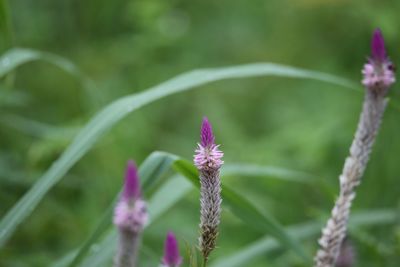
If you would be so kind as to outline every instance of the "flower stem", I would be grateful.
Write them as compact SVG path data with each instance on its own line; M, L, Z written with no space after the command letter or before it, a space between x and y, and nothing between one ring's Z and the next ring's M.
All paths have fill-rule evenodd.
M319 243L321 247L317 253L315 260L315 267L332 267L334 264L338 255L341 244L346 235L347 228L347 224L350 214L350 210L355 194L356 187L360 184L362 176L367 165L371 151L373 145L382 120L382 116L385 110L387 104L387 100L384 94L377 92L373 90L367 89L358 127L352 144L350 150L350 154L347 158L342 173L339 178L340 182L340 194L331 213L331 216L322 232L323 233Z

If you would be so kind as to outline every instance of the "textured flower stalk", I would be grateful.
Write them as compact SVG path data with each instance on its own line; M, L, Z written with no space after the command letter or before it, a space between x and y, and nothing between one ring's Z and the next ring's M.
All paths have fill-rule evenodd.
M137 258L138 248L140 240L140 236L143 229L148 220L148 215L145 201L141 197L140 183L135 163L129 160L126 170L124 187L119 200L115 208L113 221L118 229L119 235L119 242L114 262L114 267L135 267Z
M200 202L201 206L199 246L204 260L204 265L208 262L209 255L216 245L216 241L218 233L218 226L220 222L221 204L221 192L220 169L223 163L222 159L223 155L223 152L219 150L219 145L215 145L215 138L212 131L212 128L207 118L204 118L201 129L201 141L198 145L194 159L194 163L199 171L199 175L201 187L201 197Z
M352 202L355 197L355 189L360 184L362 176L366 168L374 141L380 126L383 114L387 104L386 96L389 88L395 81L393 65L387 56L384 43L383 37L379 29L374 32L371 47L372 53L362 72L364 77L362 82L366 89L364 102L357 130L352 144L350 150L350 154L345 161L343 171L339 178L340 182L340 193L331 214L331 216L322 232L322 236L319 241L320 248L315 258L315 267L333 267L340 250L341 244L346 235L348 221Z
M162 264L161 267L177 267L181 266L182 260L182 258L179 253L179 249L178 242L175 236L172 232L169 232L165 241L164 252L164 256L162 260Z

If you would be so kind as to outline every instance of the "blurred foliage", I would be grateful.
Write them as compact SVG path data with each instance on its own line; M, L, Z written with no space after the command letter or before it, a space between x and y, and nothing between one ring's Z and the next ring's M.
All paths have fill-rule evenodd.
M7 77L0 86L0 217L8 210L65 149L78 129L99 109L116 98L143 90L186 70L263 61L274 62L323 71L343 76L355 81L360 80L360 70L369 52L369 38L374 27L381 27L387 42L389 53L394 62L398 62L400 38L398 31L400 1L369 1L275 0L233 1L97 0L50 0L32 1L14 0L0 3L1 52L12 46L32 48L58 54L73 61L96 86L85 87L75 78L49 64L36 62L21 67L14 74L13 82ZM47 266L81 244L120 189L125 160L133 158L140 162L153 150L169 151L190 159L197 141L201 117L206 114L213 123L218 142L222 144L226 162L245 162L297 170L313 174L319 180L311 185L245 177L232 177L224 181L232 188L237 188L262 210L275 215L284 225L297 224L308 220L325 218L333 203L338 187L337 177L340 172L355 129L362 100L361 93L318 82L272 78L257 78L222 82L205 86L207 90L188 92L162 100L134 113L117 125L46 197L37 210L26 220L0 253L0 267ZM392 105L387 111L363 184L359 189L354 209L395 208L399 206L400 187L396 184L400 171L397 154L400 148L398 117L400 110ZM148 229L144 239L147 251L142 258L146 267L146 255L161 255L163 238L167 230L172 230L190 245L196 244L198 219L198 192L188 196ZM396 266L400 259L399 225L358 229L351 236L358 254L357 266ZM226 210L223 214L219 246L215 258L228 255L261 237ZM276 252L250 262L247 266L302 266L293 253ZM316 250L316 237L303 243L311 254ZM400 99L397 84L391 92L392 99Z

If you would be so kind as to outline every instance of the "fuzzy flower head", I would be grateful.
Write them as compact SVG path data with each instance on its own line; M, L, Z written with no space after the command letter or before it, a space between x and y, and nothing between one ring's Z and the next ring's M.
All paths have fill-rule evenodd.
M140 183L135 163L133 161L129 161L127 165L125 176L125 180L124 187L122 192L121 197L115 208L114 213L114 218L113 223L119 228L124 230L128 230L134 232L140 232L148 220L148 215L147 211L146 202L140 198Z
M200 134L201 139L197 149L195 151L196 153L194 157L194 163L199 170L217 170L221 167L223 163L222 159L223 155L223 152L219 150L219 145L215 145L215 138L213 134L211 125L205 116L202 123L201 132L201 136Z
M370 89L377 90L382 90L386 91L395 81L395 70L394 66L390 60L387 56L385 46L384 39L380 29L376 29L373 35L371 46L371 56L368 61L364 66L362 73L364 77L362 81L363 85Z
M178 242L175 236L171 231L167 235L165 242L164 252L164 256L162 260L162 262L163 266L168 267L178 267L180 266L182 262L182 258L179 253L179 249Z

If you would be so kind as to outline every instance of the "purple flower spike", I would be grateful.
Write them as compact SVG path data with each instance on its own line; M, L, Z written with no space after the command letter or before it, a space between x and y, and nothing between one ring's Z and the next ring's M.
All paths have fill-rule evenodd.
M371 46L372 55L372 59L378 61L378 62L382 62L387 58L386 53L384 39L381 31L378 27L378 29L376 29L373 35Z
M175 236L172 232L169 232L165 241L165 250L163 260L162 258L162 263L167 267L178 267L180 266L182 262L182 258L179 253L179 248L177 240Z
M194 163L199 171L200 186L201 184L200 193L201 197L200 202L201 207L200 214L200 228L199 247L204 259L204 263L206 264L210 254L216 246L216 242L218 234L218 227L220 222L221 204L222 200L221 195L221 190L220 169L224 162L222 161L223 153L215 143L214 136L212 132L212 128L207 118L204 118L201 129L201 141L195 151L194 159Z
M140 186L140 182L139 180L137 168L135 163L133 160L129 160L127 164L125 175L125 181L123 193L122 198L129 201L130 200L135 200L139 198L141 193Z
M127 267L136 266L136 262L140 243L140 237L142 232L148 221L147 203L141 198L140 182L136 165L134 160L128 161L125 173L125 178L124 187L120 198L115 207L114 211L113 224L117 227L119 235L119 242L114 261L114 267Z
M207 117L204 117L203 120L201 130L201 145L204 147L208 147L214 144L215 140L215 138L213 134L211 125L209 122Z
M135 162L131 159L127 164L125 176L125 182L123 191L121 197L116 206L114 212L114 224L121 229L128 230L136 233L141 232L148 220L147 206L145 201L141 197L140 182Z
M223 155L223 152L219 150L219 145L215 145L215 138L212 132L212 127L207 118L205 116L202 123L201 132L201 141L198 145L198 147L195 151L196 153L194 157L194 162L196 166L199 170L217 170L221 167L223 163L222 159Z
M368 89L380 94L385 95L388 91L389 87L395 82L395 70L394 66L388 57L387 57L384 40L382 33L380 29L376 29L373 35L371 43L371 57L365 65L362 71L363 77L362 84Z

